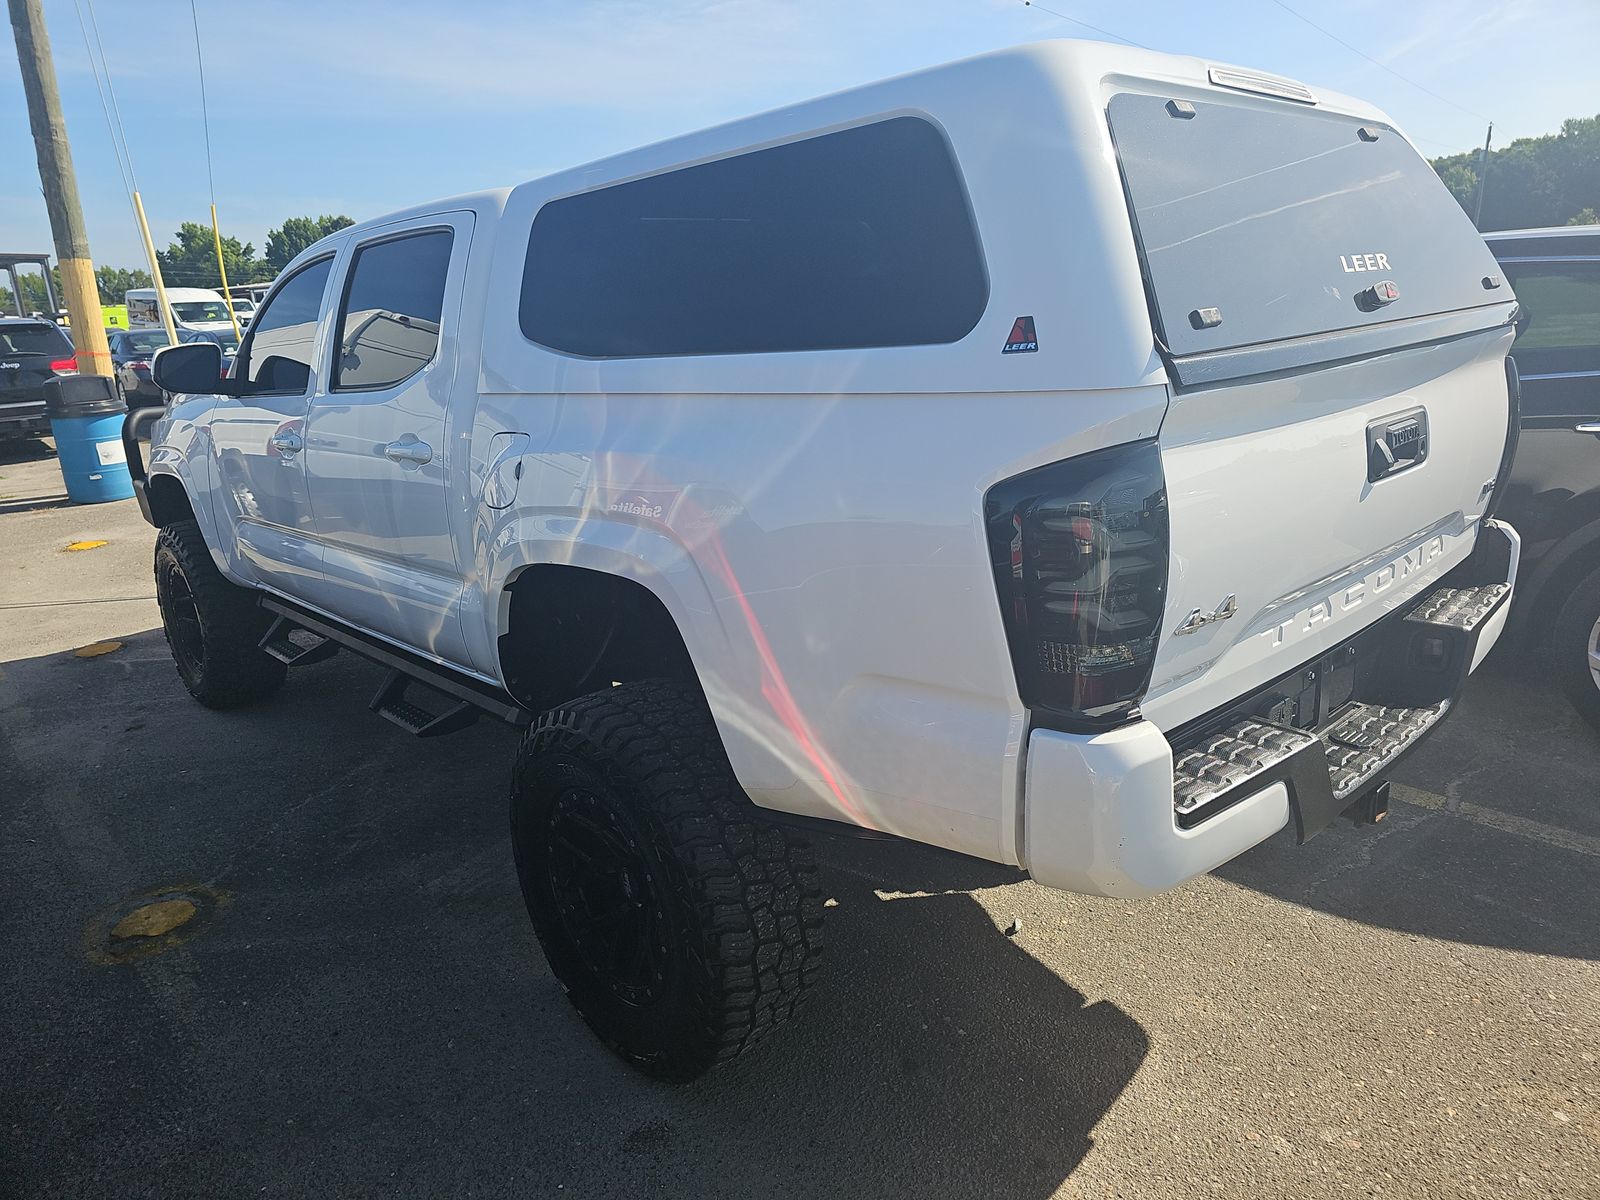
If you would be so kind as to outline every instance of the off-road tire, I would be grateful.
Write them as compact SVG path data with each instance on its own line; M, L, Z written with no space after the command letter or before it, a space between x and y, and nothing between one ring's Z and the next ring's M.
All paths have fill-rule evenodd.
M163 619L163 629L180 676L190 695L209 708L227 709L268 697L284 683L286 666L257 647L271 620L257 604L255 593L227 581L213 563L198 525L193 520L174 523L159 530L155 552L156 595Z
M624 684L580 698L545 714L525 734L512 776L511 823L516 865L527 908L549 963L585 1022L622 1058L650 1076L682 1083L735 1056L792 1016L821 967L823 910L810 848L754 808L735 780L705 702L697 688L659 679Z
M1593 646L1597 625L1600 621L1600 569L1596 569L1578 583L1559 611L1551 637L1551 651L1555 672L1571 705L1600 733L1600 689L1591 670L1589 656Z

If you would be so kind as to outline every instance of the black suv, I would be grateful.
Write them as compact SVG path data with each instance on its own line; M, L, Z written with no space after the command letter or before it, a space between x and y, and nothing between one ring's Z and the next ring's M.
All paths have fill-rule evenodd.
M0 317L0 438L42 436L49 432L43 389L46 381L60 375L76 374L73 343L59 326L40 319Z
M1487 233L1484 237L1511 281L1521 305L1513 357L1521 382L1521 432L1512 472L1498 512L1522 534L1523 546L1511 627L1521 644L1547 648L1557 677L1577 710L1600 731L1600 225Z

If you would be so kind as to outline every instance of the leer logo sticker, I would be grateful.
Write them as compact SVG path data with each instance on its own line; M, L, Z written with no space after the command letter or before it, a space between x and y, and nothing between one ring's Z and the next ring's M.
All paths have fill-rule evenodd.
M1001 353L1007 354L1038 351L1038 344L1033 316L1019 316L1015 321Z

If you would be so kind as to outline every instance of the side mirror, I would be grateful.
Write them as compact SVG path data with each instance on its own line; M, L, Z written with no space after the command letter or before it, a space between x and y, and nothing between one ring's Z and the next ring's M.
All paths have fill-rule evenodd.
M151 365L152 379L167 394L220 394L222 367L221 349L216 343L208 341L196 341L165 347L157 351Z

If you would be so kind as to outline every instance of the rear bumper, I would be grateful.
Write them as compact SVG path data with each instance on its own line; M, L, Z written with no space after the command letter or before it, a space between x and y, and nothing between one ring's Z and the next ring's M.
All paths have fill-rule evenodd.
M33 436L49 433L50 426L44 402L41 398L36 402L15 402L0 404L0 437Z
M1468 675L1480 664L1506 626L1520 543L1510 526L1486 521L1473 556L1409 609L1383 619L1321 658L1167 736L1144 720L1105 733L1079 735L1035 728L1029 737L1025 767L1024 858L1031 876L1044 885L1081 893L1126 898L1149 896L1213 869L1293 822L1302 843L1370 793L1446 714Z

